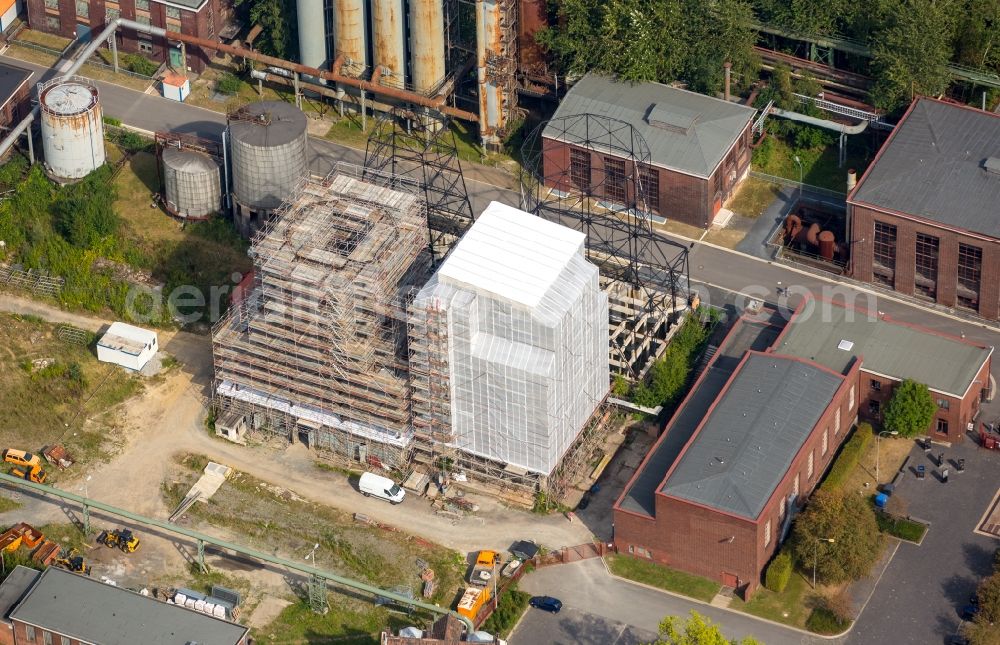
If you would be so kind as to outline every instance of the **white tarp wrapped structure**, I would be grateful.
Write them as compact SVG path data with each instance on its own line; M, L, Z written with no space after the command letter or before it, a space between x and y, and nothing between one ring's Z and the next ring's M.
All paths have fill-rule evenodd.
M464 236L432 279L421 289L410 309L412 316L432 315L447 321L439 362L446 362L450 405L451 445L468 452L537 473L550 475L605 395L609 386L607 296L600 290L597 267L586 261L583 234L493 201Z

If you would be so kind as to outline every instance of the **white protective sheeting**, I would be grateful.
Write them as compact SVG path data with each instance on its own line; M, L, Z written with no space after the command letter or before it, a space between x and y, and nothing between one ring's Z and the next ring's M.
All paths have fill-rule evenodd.
M452 445L465 451L537 473L551 474L607 392L609 382L608 349L608 300L599 287L598 268L585 260L583 235L513 208L494 203L480 217L415 300L413 310L433 310L447 318L447 360L451 403Z

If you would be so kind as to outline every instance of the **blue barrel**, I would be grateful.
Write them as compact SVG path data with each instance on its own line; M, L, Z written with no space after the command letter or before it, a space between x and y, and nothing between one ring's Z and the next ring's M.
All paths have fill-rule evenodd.
M875 505L879 508L885 508L886 505L889 498L889 496L883 493L879 493L875 495Z

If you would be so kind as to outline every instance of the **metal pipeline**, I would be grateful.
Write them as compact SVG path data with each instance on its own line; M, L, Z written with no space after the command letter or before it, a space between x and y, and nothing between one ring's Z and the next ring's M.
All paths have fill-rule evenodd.
M110 37L121 27L138 30L156 36L164 37L168 34L164 29L147 25L130 20L119 18L109 23L104 30L89 43L87 47L82 50L80 54L69 68L61 74L61 78L67 78L74 75L109 37ZM37 103L26 117L16 125L0 143L0 156L4 155L30 126L40 112L40 103Z
M784 110L776 107L771 107L771 113L779 117L785 118L836 131L843 134L852 135L859 134L867 128L869 123L868 121L863 121L859 124L851 126L824 119L814 117L791 111Z

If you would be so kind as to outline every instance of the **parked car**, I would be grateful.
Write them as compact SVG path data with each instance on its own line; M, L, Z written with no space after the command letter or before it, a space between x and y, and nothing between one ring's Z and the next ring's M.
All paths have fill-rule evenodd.
M553 613L559 613L562 607L562 602L554 597L546 596L534 596L529 601L529 606Z
M406 493L397 483L390 479L373 473L366 472L362 474L359 480L359 491L366 496L374 496L389 501L394 504L398 504L402 502Z

